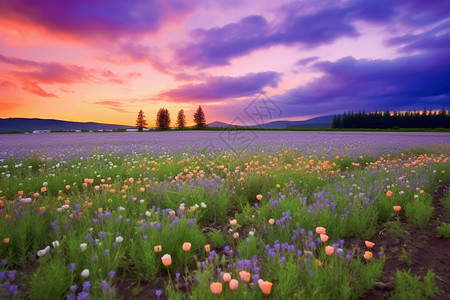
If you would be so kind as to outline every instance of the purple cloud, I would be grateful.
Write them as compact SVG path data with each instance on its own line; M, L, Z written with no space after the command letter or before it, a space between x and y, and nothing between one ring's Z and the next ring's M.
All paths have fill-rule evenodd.
M446 18L450 13L449 1L443 0L435 0L436 6L449 13L445 14L435 8L422 5L423 1L357 0L343 2L329 1L314 3L314 8L310 2L291 2L282 6L279 10L277 23L270 23L262 16L255 15L246 17L235 23L228 24L222 27L216 27L209 29L197 29L192 32L192 41L176 49L176 56L179 64L201 68L228 65L231 59L248 54L255 50L266 48L277 45L291 45L306 48L313 48L321 45L330 44L343 37L354 38L360 36L355 24L358 21L379 24L390 24L395 22L403 24L407 27L419 27L438 22Z
M115 40L119 37L126 35L134 36L138 34L151 33L157 31L163 23L178 20L196 6L198 1L186 0L169 0L165 1L153 0L132 0L128 1L116 0L105 1L99 0L87 1L67 0L63 1L55 0L44 0L40 1L28 0L20 0L16 1L2 1L0 5L0 18L39 25L52 32L58 32L71 35L79 39L94 38L103 38Z
M267 71L269 72L254 73L250 73L243 76L235 77L223 76L209 77L205 82L196 84L188 84L182 85L178 88L163 92L158 96L169 98L174 101L179 102L213 102L219 100L233 98L237 98L255 95L267 86L275 88L277 87L282 74L277 72Z
M295 116L316 114L340 113L350 110L363 110L370 111L391 109L416 109L426 107L437 109L447 106L450 101L450 54L446 51L442 51L386 60L373 60L361 59L357 60L352 57L346 57L334 62L315 62L314 67L325 74L308 84L291 90L282 95L273 97L289 116Z
M438 25L429 30L419 34L410 34L397 37L389 39L386 44L390 46L401 46L400 51L402 52L425 51L445 51L450 49L450 21L446 22Z

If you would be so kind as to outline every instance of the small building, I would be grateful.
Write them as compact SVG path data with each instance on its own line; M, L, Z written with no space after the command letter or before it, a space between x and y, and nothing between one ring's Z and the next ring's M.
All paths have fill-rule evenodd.
M50 133L51 133L51 130L33 130L33 132L31 133L35 134Z
M136 128L128 128L127 127L126 132L136 132L139 130Z

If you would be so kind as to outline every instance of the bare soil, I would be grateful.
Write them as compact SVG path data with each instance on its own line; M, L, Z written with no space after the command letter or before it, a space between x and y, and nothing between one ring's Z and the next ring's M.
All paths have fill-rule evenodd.
M436 275L435 279L435 283L439 289L439 293L435 299L450 299L450 262L449 260L450 238L441 238L437 231L437 227L443 222L450 223L450 212L445 210L440 200L445 196L447 190L449 189L450 183L440 186L433 194L433 204L435 208L427 226L419 229L407 223L405 219L400 219L402 227L406 233L399 237L393 237L383 228L379 230L375 236L370 240L376 244L377 249L384 248L386 259L382 275L378 280L374 288L367 293L362 299L372 300L383 299L388 299L395 287L394 282L397 269L402 270L410 270L411 274L417 275L423 278L429 269L433 269ZM409 262L404 259L400 259L402 252L403 247L408 254Z

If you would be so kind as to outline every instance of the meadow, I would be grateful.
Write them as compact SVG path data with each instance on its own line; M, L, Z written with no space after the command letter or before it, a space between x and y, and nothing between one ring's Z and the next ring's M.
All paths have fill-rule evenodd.
M12 146L11 140L28 139L21 135L2 137L0 187L0 297L12 299L133 299L232 299L361 299L379 285L388 260L392 258L384 240L401 239L410 232L431 228L427 234L448 245L450 202L450 150L447 135L436 135L436 146L431 147L433 137L416 136L404 139L387 134L384 139L374 139L374 135L358 138L352 133L340 136L328 134L296 140L289 134L258 137L262 141L277 140L268 146L256 143L239 152L217 146L205 149L211 140L209 133L199 133L198 140L182 135L165 143L145 142L153 133L140 133L141 144L132 134L134 144L117 138L121 133L103 133L103 141L96 135L72 135L72 139L62 139L60 134L47 135L56 141L41 140L45 135L28 136L36 141ZM396 269L391 287L383 293L395 299L441 298L446 295L442 288L449 281L430 267L419 275L408 272L408 247L395 251L405 268ZM76 140L83 136L94 140L91 144ZM191 145L193 139L199 146Z

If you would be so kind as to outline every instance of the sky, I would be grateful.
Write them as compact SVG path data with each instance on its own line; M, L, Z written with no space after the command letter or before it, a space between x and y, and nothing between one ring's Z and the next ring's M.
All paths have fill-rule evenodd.
M16 0L0 2L0 118L21 117L134 125L139 109L143 110L150 125L154 125L157 111L161 107L168 108L174 124L178 110L184 109L188 124L192 124L194 111L201 105L208 121L233 122L237 119L250 124L253 120L244 113L262 95L278 110L273 119L298 120L353 111L398 111L448 108L450 103L450 0L350 0L342 1L320 0L291 1L241 0Z

